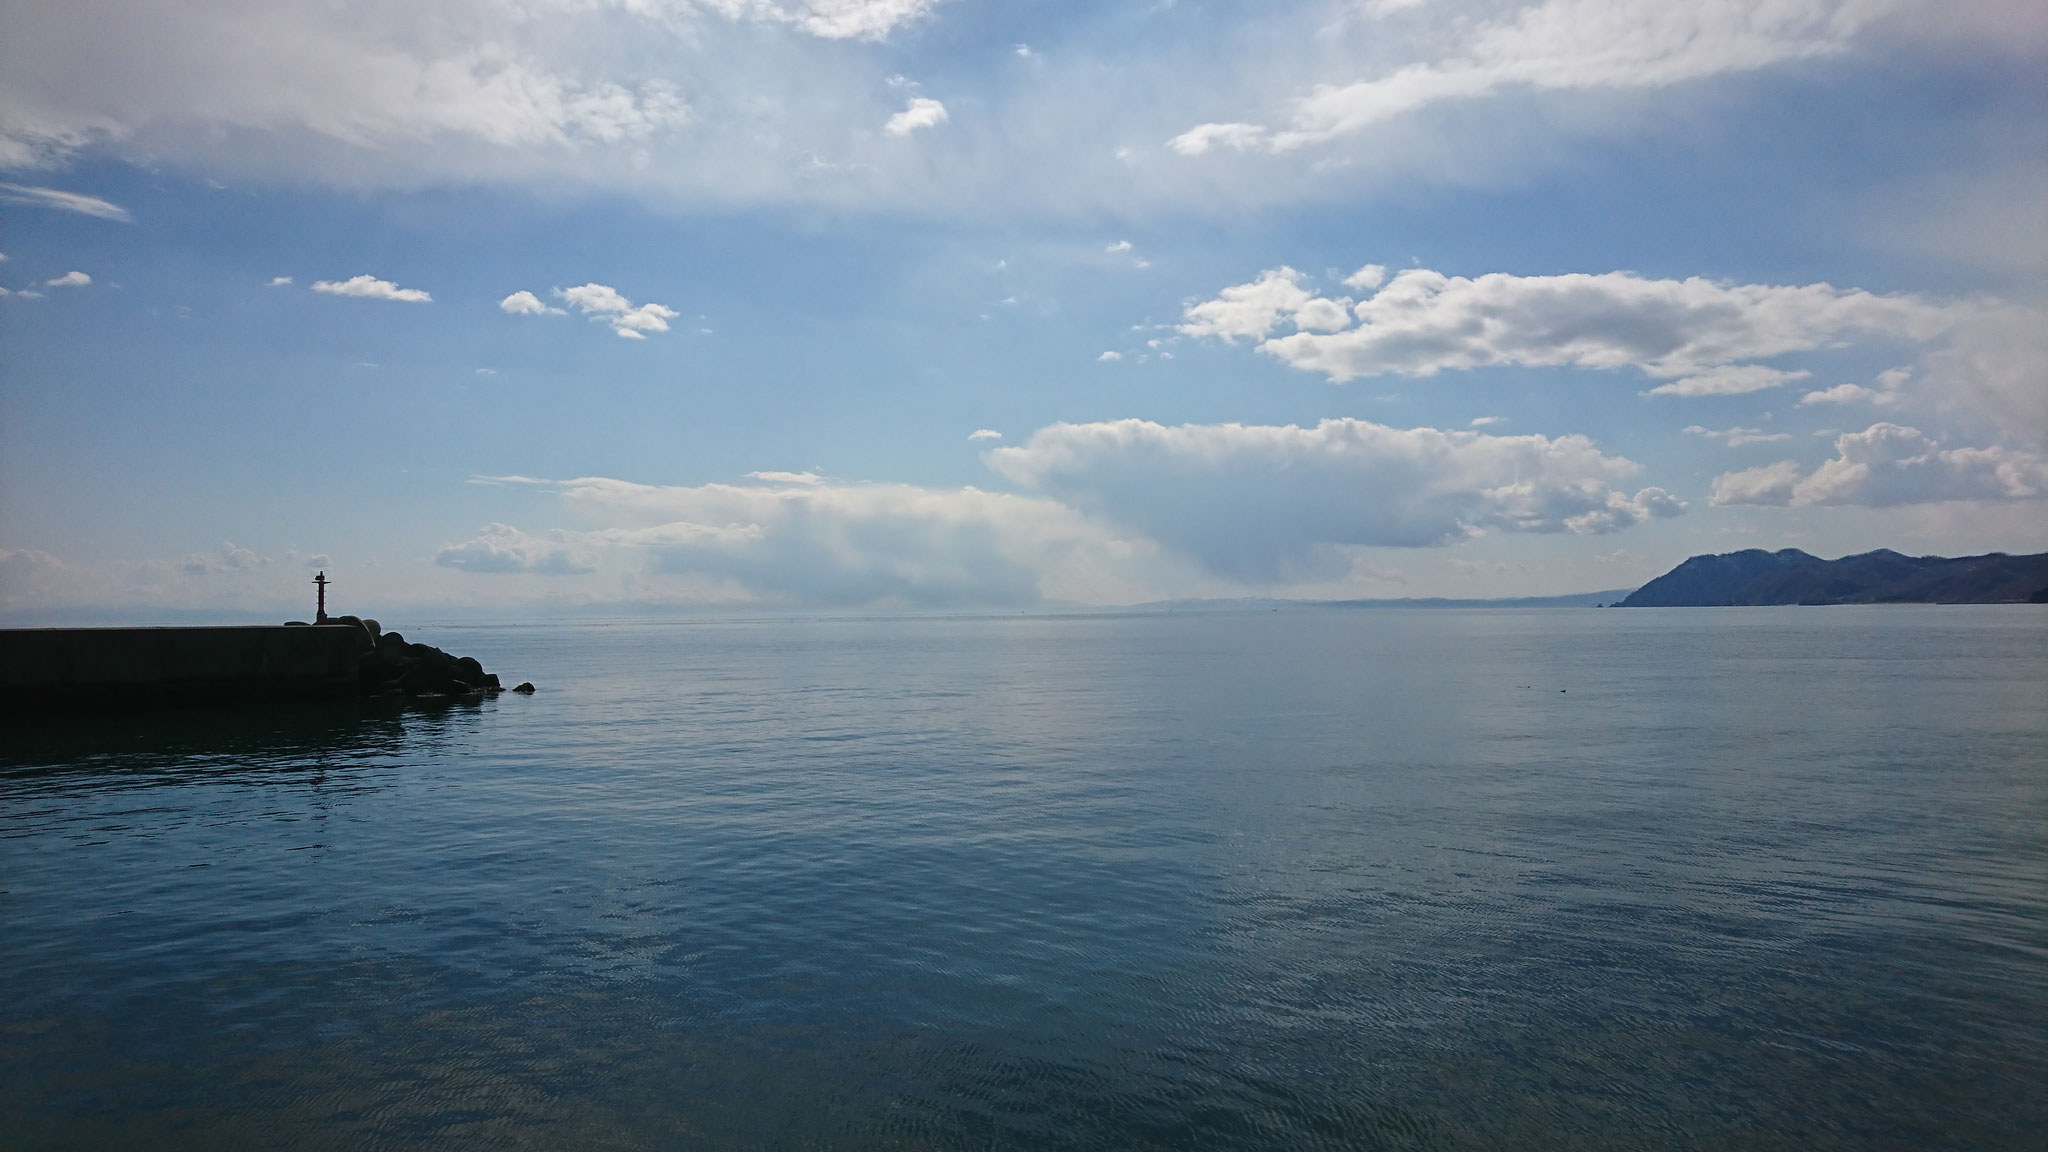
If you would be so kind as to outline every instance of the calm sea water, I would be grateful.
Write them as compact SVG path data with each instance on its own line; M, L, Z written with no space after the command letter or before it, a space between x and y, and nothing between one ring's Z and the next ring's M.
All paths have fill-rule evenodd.
M0 759L0 1134L8 1147L1547 1148L2038 1148L2048 1127L2048 612L2025 607L1597 611L1343 611L405 629L543 691L474 705L8 721Z

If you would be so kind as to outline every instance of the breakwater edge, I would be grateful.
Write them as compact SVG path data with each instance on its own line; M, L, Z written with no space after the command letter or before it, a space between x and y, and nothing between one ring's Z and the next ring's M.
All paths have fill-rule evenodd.
M0 706L15 713L49 708L82 709L274 702L359 697L442 698L484 697L505 690L499 675L485 670L480 661L384 631L376 620L340 615L312 623L250 626L0 629ZM532 683L520 683L512 692L534 692Z

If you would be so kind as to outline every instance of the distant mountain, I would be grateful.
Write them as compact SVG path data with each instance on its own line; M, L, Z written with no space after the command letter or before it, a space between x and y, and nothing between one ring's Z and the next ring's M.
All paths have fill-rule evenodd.
M1627 596L1616 606L1637 607L1885 603L2048 603L2048 553L2020 556L1999 553L1961 558L1909 557L1887 549L1826 561L1794 548L1771 552L1753 549L1726 554L1695 556Z

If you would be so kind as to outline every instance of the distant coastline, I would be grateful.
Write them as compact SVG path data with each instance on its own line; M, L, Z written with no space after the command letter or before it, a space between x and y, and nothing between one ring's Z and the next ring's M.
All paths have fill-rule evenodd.
M1798 549L1771 551L1753 549L1724 554L1695 556L1629 594L1619 607L1680 607L1826 605L1892 603L1953 604L2048 603L2048 553L2017 556L2001 553L1954 558L1934 556L1910 557L1886 548L1826 561Z

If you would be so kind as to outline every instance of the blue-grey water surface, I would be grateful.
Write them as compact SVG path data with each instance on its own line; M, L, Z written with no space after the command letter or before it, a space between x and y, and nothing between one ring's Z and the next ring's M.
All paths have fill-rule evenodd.
M542 691L482 703L7 719L0 790L0 1144L30 1148L2038 1148L2048 1127L2048 609L1875 607L1811 609L1282 612L805 620L406 629Z

